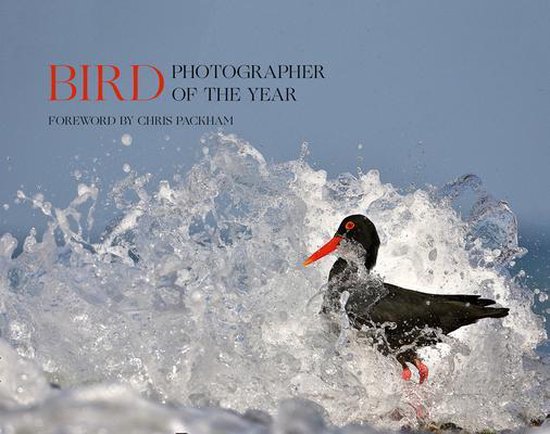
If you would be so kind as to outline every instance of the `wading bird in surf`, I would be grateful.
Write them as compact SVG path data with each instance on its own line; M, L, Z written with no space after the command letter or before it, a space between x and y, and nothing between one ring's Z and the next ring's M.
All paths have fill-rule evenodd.
M482 298L478 295L437 295L406 289L368 276L376 263L380 241L375 225L364 215L352 215L345 218L341 223L333 238L311 255L302 265L307 266L339 248L338 253L342 250L350 251L352 255L340 255L330 270L327 290L324 294L321 313L331 318L340 313L342 308L342 294L347 291L348 297L344 307L350 323L356 329L379 331L383 339L377 339L374 345L382 354L393 354L402 366L402 378L410 381L411 373L409 363L417 368L421 384L428 378L429 370L417 354L416 349L434 344L441 341L441 334L446 334L484 318L502 318L508 314L509 309L489 306L495 304L493 300Z

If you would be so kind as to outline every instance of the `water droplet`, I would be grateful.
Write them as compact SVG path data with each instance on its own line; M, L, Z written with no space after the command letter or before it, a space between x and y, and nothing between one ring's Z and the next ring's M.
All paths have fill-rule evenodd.
M191 300L194 302L200 302L202 299L202 294L198 289L191 294Z
M125 146L129 146L132 144L133 140L132 136L130 134L126 133L121 136L121 143Z

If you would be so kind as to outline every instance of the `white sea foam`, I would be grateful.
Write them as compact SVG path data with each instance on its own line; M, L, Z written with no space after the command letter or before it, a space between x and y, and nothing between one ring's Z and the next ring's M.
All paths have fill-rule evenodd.
M439 189L429 188L404 195L381 181L378 171L329 179L325 171L312 169L303 159L270 165L254 147L234 136L218 134L205 138L203 157L183 179L148 187L152 175L129 174L109 193L122 214L97 243L88 240L99 188L80 184L77 196L66 209L55 208L41 196L30 199L22 192L17 195L42 211L50 224L41 241L31 232L20 257L12 258L17 242L9 233L0 237L0 355L0 427L6 432L59 432L60 426L71 426L62 432L177 432L201 433L336 432L326 424L346 425L345 434L417 425L416 410L421 404L429 413L428 420L454 423L467 429L516 428L548 412L548 368L535 353L535 347L546 338L542 320L531 312L532 296L507 272L510 261L524 253L517 245L517 224L508 206L485 195L477 177L467 176ZM353 331L346 329L347 339L337 340L324 328L318 314L324 282L333 261L329 257L305 269L298 264L333 235L344 215L364 212L377 226L382 243L376 270L389 282L428 292L480 294L510 308L510 315L502 320L485 320L456 332L445 342L421 352L432 372L426 385L402 382L398 363L354 339ZM468 191L477 197L470 215L460 217L452 207ZM48 388L48 381L61 386L61 391ZM135 194L136 201L127 200L129 190Z

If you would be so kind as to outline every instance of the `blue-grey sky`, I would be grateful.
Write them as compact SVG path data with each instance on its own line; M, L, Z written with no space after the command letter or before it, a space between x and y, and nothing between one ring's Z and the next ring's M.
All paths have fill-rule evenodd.
M479 175L492 195L509 201L520 218L520 224L548 223L550 212L550 1L362 1L232 1L29 1L3 0L0 4L0 204L10 204L8 211L0 207L0 231L24 232L35 222L27 206L13 205L14 193L23 185L25 193L41 191L57 206L64 206L74 195L76 185L71 173L78 168L88 177L95 172L104 186L124 175L120 169L125 161L140 171L150 171L160 178L189 167L200 152L198 139L208 128L188 127L148 128L48 128L48 114L171 114L220 113L234 115L235 126L226 130L236 132L260 149L269 161L295 159L304 140L310 143L311 161L333 175L343 171L355 171L360 157L363 169L379 168L383 180L399 186L428 183L439 185L469 172ZM295 86L299 100L294 103L251 104L247 103L177 103L166 97L147 103L52 103L48 101L48 65L52 63L88 64L115 63L123 67L135 63L151 63L167 72L173 63L260 63L323 63L327 76L326 80L276 82L277 86ZM122 132L130 132L134 139L132 146L123 148L119 141Z

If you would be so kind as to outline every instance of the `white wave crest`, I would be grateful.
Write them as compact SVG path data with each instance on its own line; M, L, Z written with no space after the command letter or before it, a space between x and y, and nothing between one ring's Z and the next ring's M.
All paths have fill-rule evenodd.
M253 146L233 135L214 134L203 139L204 156L182 180L160 182L158 187L148 190L151 176L131 173L109 193L122 213L97 243L85 238L93 223L93 212L99 194L96 186L79 185L77 198L65 209L54 208L41 197L32 199L32 205L43 210L50 223L40 243L30 234L22 254L12 259L16 241L9 233L0 237L0 303L1 361L14 360L1 368L0 426L13 433L41 425L54 433L61 413L76 427L97 419L97 427L148 432L187 430L192 434L221 432L263 432L303 420L304 432L329 432L321 417L339 426L361 421L386 430L417 424L414 407L425 406L431 420L454 423L470 430L515 428L548 412L548 371L534 350L546 337L541 319L531 312L532 298L507 270L508 262L525 252L518 247L515 217L506 205L479 193L471 215L463 218L452 207L462 192L479 185L468 176L440 189L426 188L405 195L382 181L376 169L357 176L346 174L330 180L324 170L314 170L302 159L279 164L269 164ZM502 320L485 320L456 332L443 343L421 351L432 372L426 386L401 381L399 364L352 338L337 343L319 319L320 292L333 261L328 258L305 270L299 263L332 236L343 216L364 213L376 224L382 241L376 270L386 281L426 292L480 294L510 308L510 315ZM148 418L123 418L128 425L109 425L104 418L113 411L131 415L131 408L145 408ZM364 431L349 426L344 432L373 432L365 424ZM218 407L249 413L244 418ZM48 381L62 386L60 391L49 388ZM129 191L135 193L133 202L126 199ZM222 428L212 428L218 417ZM266 413L278 414L272 421Z

